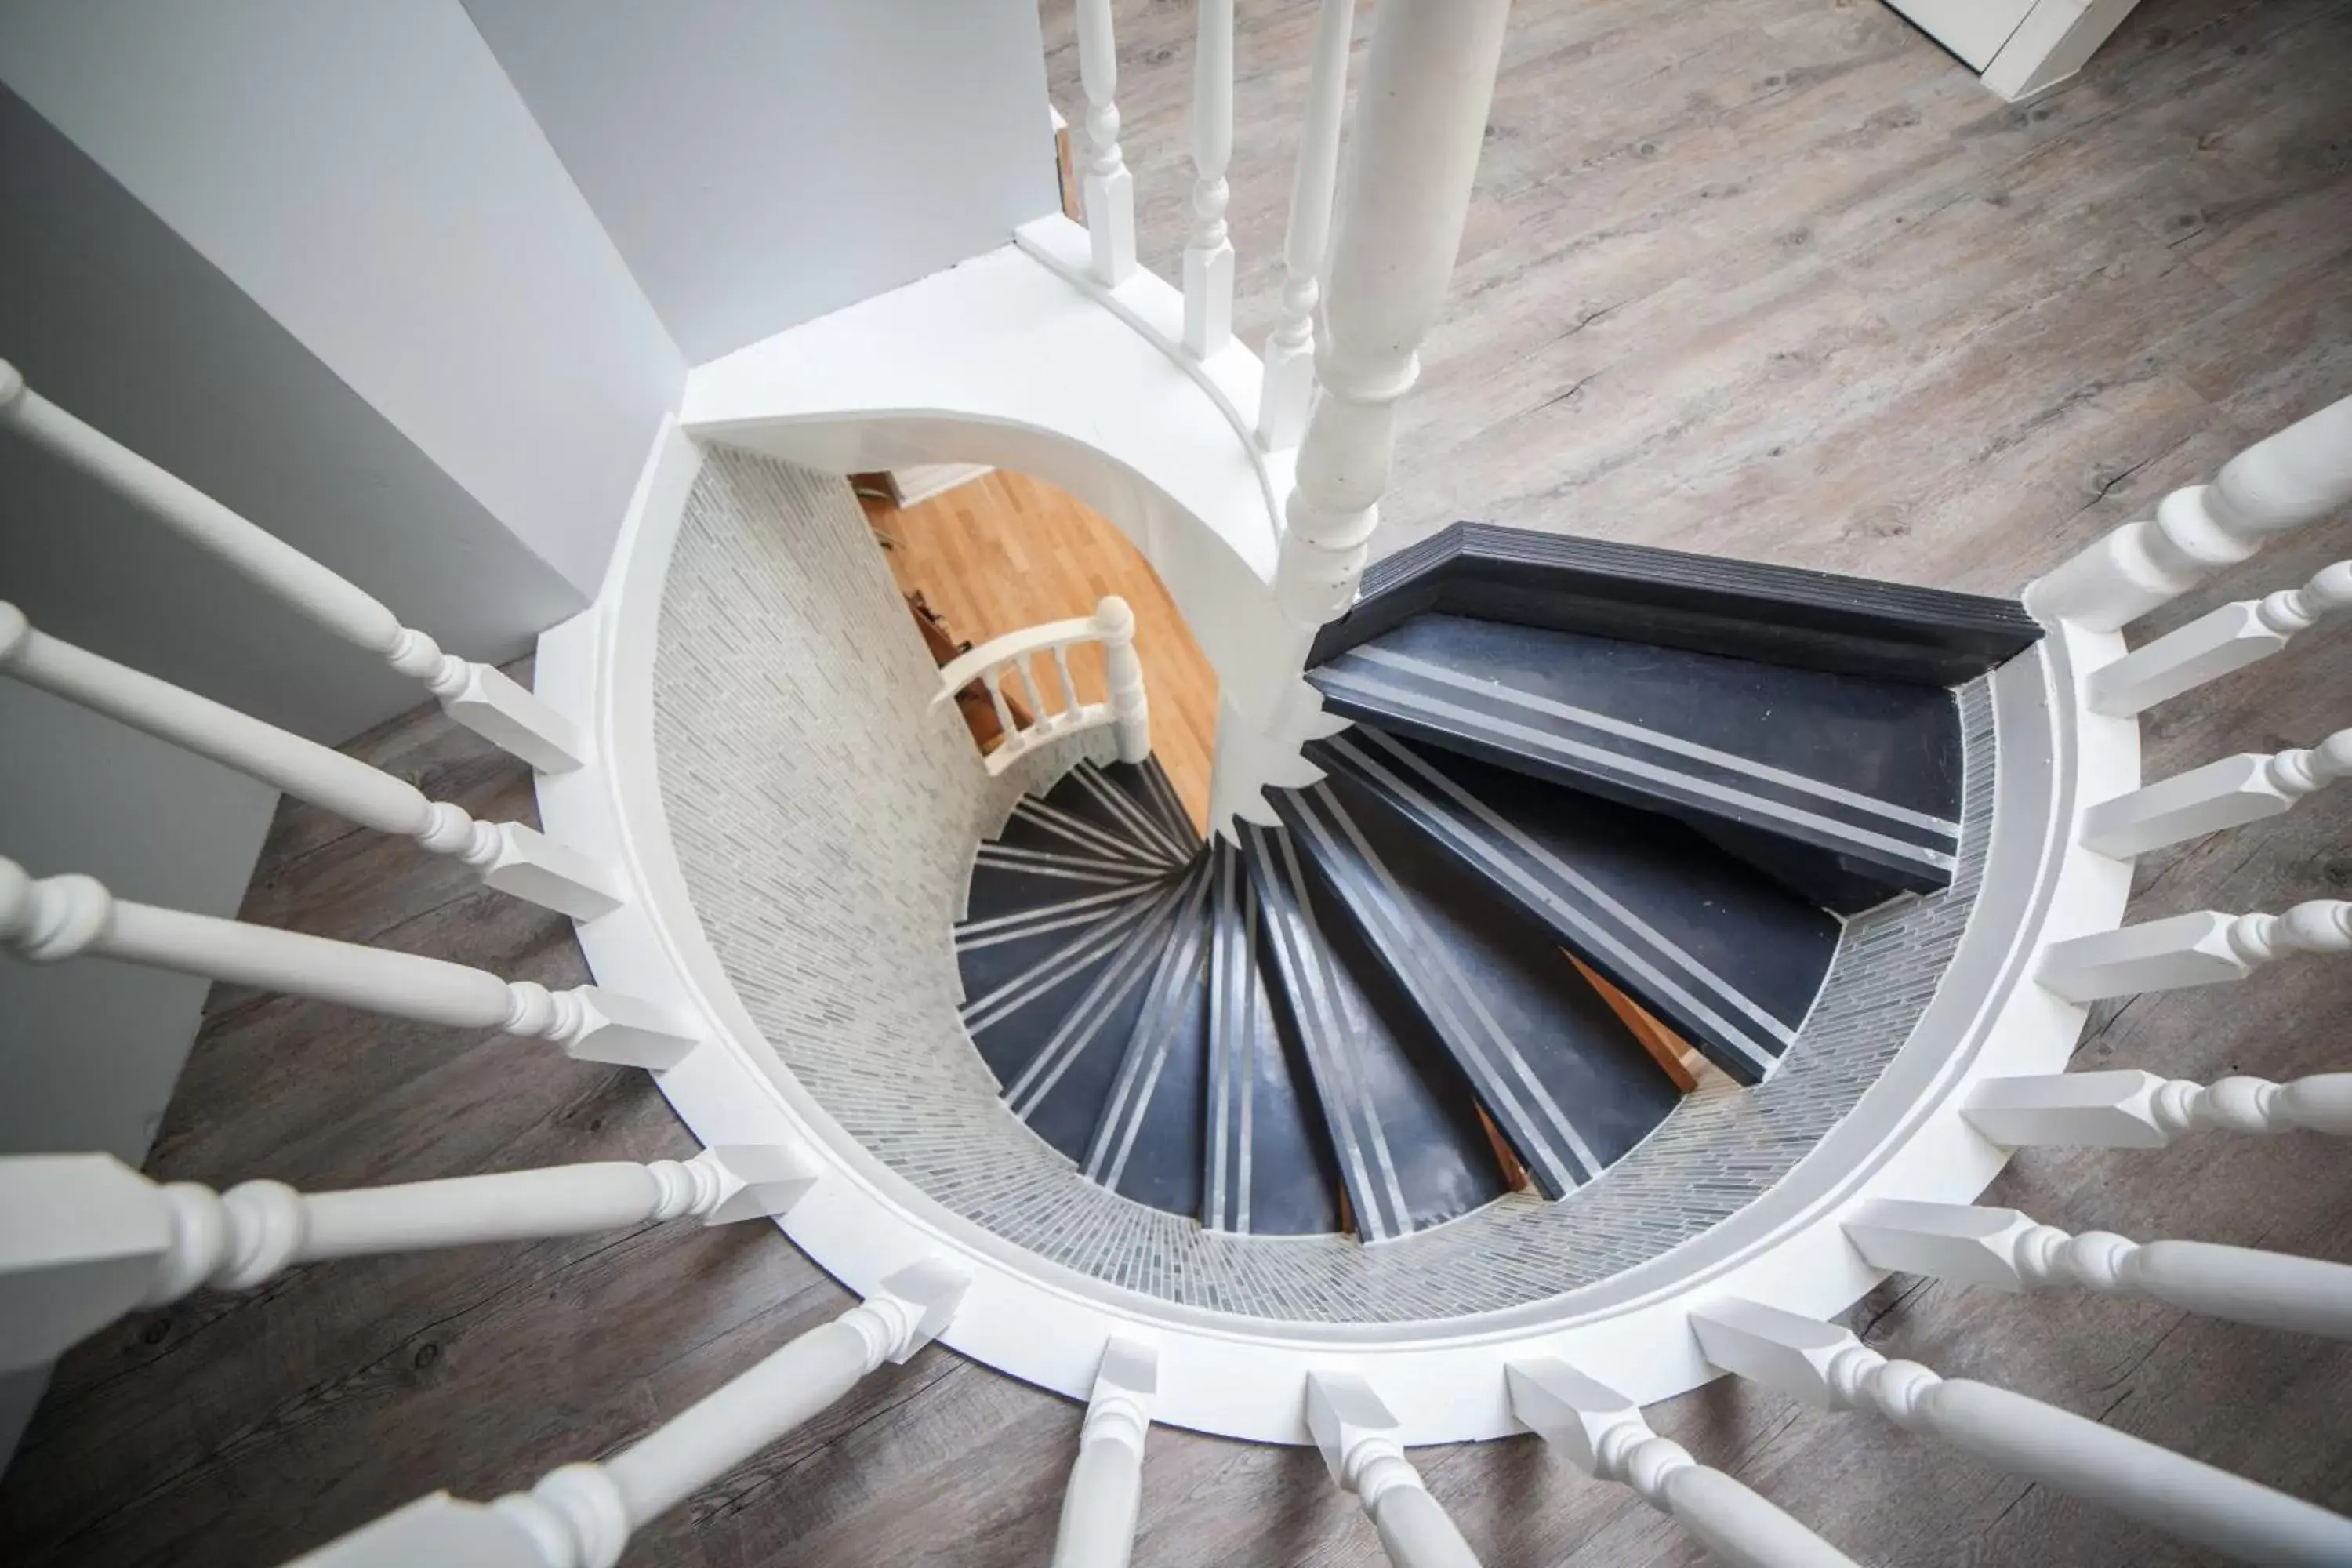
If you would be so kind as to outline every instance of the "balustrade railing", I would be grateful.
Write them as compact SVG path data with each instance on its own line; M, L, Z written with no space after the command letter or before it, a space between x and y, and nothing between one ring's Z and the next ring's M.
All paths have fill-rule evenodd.
M1119 761L1139 764L1150 754L1149 702L1140 661L1134 649L1135 616L1124 599L1112 595L1099 601L1093 616L1048 623L1002 636L971 649L940 668L940 688L932 706L944 706L973 681L981 681L993 704L1003 742L985 757L991 773L1000 773L1034 747L1078 731L1106 727L1114 729ZM1081 703L1070 665L1070 649L1088 644L1100 646L1106 664L1107 700L1097 703ZM1056 699L1051 705L1040 689L1032 666L1040 656L1051 656ZM1020 681L1028 723L1020 722L1003 689L1008 679Z
M675 1066L698 1044L693 1026L654 1004L588 984L560 992L440 960L116 899L97 880L75 874L34 880L16 862L0 858L0 947L36 962L54 962L85 952L316 999L401 1018L554 1040L573 1058L660 1069Z
M2109 997L2240 979L2270 963L2291 956L2352 952L2352 902L2322 900L2297 904L2283 914L2199 911L2053 942L2044 952L2035 977L2043 987L2070 1001L2085 1003Z
M1117 1336L1106 1347L1080 1432L1079 1453L1069 1479L1058 1526L1052 1568L1125 1568L1130 1558L1139 1503L1143 1452L1157 1389L1157 1352L1148 1342Z
M1310 1373L1307 1381L1307 1422L1334 1482L1358 1497L1374 1525L1388 1557L1397 1568L1478 1568L1478 1559L1406 1457L1399 1438L1400 1424L1369 1383L1353 1372L1337 1370Z
M784 1149L715 1146L688 1162L583 1163L354 1190L304 1194L276 1181L249 1181L221 1193L191 1182L160 1185L105 1154L0 1156L0 1369L42 1364L135 1308L164 1306L200 1287L250 1289L295 1264L379 1253L560 1237L684 1217L712 1225L786 1213L816 1177Z
M2293 749L2271 754L2239 753L2088 807L2082 817L2082 838L2085 847L2119 859L2286 812L2299 800L2352 773L2352 728L2334 732L2315 747Z
M2006 1147L2053 1145L2162 1147L2184 1132L2219 1130L2262 1135L2300 1130L2352 1138L2352 1073L2322 1074L2284 1083L2240 1075L2203 1085L2133 1069L1990 1079L1978 1085L1961 1113L1986 1139Z
M1076 20L1082 87L1088 104L1084 119L1086 155L1080 184L1096 279L1106 287L1116 287L1130 277L1136 267L1135 226L1132 183L1118 140L1120 117L1115 102L1118 76L1110 0L1076 0Z
M1354 11L1353 0L1321 0L1312 47L1307 107L1289 201L1284 251L1284 279L1277 321L1265 343L1256 434L1261 447L1270 452L1296 447L1305 430L1314 386L1315 321L1320 290L1319 277L1330 230Z
M1184 346L1193 357L1206 360L1230 343L1234 255L1225 217L1230 194L1226 177L1233 144L1234 46L1234 0L1196 0L1196 47L1192 111L1192 133L1195 180L1191 197L1192 222L1183 257Z

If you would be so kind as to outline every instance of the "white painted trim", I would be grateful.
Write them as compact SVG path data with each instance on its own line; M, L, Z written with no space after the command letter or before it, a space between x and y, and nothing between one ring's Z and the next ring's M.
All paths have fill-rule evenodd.
M992 465L973 463L911 464L885 472L896 505L902 509L914 506L993 472Z
M1990 89L2010 101L2023 101L2072 79L2137 5L2138 0L2039 0L1983 69L1982 79Z

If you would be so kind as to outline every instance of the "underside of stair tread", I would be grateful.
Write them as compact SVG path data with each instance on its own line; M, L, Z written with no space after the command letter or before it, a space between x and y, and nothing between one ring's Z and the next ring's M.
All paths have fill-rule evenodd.
M1424 614L1348 651L1309 675L1333 711L1579 789L1700 824L1724 823L1765 835L1892 893L1948 886L1957 841L1961 756L1957 706L1949 691L1552 630Z
M1320 890L1378 960L1431 1034L1442 1043L1540 1193L1554 1199L1593 1178L1654 1128L1679 1102L1679 1091L1601 997L1578 975L1552 938L1493 898L1485 883L1429 841L1412 820L1388 811L1370 786L1342 773L1306 790L1276 792L1274 802Z
M1507 1187L1464 1077L1373 955L1346 925L1320 908L1288 833L1244 824L1241 844L1267 931L1278 996L1296 1024L1358 1234L1369 1243L1398 1237L1465 1214L1501 1194Z
M1474 876L1497 905L1584 961L1739 1081L1759 1080L1791 1043L1824 979L1841 936L1837 921L1677 820L1565 790L1523 774L1361 726L1308 747L1309 761L1364 790L1380 809L1413 825L1422 841Z

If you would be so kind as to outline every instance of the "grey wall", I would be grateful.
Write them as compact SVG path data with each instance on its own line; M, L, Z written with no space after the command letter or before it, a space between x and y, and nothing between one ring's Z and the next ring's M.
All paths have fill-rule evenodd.
M618 0L465 0L468 10L689 361L699 363L800 322L1006 243L1014 226L1059 209L1035 0L702 0L683 8Z

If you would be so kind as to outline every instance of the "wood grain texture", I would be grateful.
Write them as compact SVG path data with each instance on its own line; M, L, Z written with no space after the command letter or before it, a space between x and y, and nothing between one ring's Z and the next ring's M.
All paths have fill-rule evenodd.
M2000 594L2292 416L2352 388L2351 12L2321 0L2147 0L2078 82L2025 109L2001 106L1890 13L1865 0L1755 0L1747 5L1521 0L1464 268L1407 422L1389 540L1465 515ZM0 1490L0 1562L267 1564L440 1485L479 1499L619 1444L847 1300L776 1234L746 1225L320 1265L242 1298L209 1294L105 1333L69 1357ZM692 1150L646 1079L541 1049L221 988L149 1167L158 1176L224 1183L262 1173L315 1186ZM932 1348L640 1536L631 1564L1034 1564L1046 1559L1080 1411ZM2125 1300L2002 1297L1898 1277L1851 1316L1874 1347L2026 1392L2342 1510L2352 1510L2352 1347L2219 1323ZM1864 1563L2172 1567L2216 1560L1863 1417L1809 1414L1752 1389L1718 1384L1651 1411L1657 1429L1740 1478ZM2323 1139L2208 1135L2160 1151L2027 1151L1989 1196L2054 1222L2352 1259L2352 1157ZM451 957L555 985L585 978L562 921L479 889L446 861L287 807L247 906L248 918ZM1381 1563L1371 1528L1316 1456L1155 1430L1145 1466L1138 1565ZM2077 1061L2195 1078L2341 1069L2352 967L2283 964L2245 984L2103 1005ZM1524 1439L1416 1453L1432 1487L1490 1563L1613 1568L1706 1561L1669 1521ZM2352 889L2352 798L2325 793L2284 816L2145 858L2133 915L2283 905ZM1311 5L1244 8L1232 217L1242 265L1235 324L1255 341L1267 326ZM2307 743L2347 721L2347 640L2321 635L2149 717L2151 777L2239 751ZM1147 261L1167 273L1182 245L1189 7L1122 3L1120 68ZM366 737L358 751L479 813L529 816L522 772L428 711ZM2346 551L2340 525L2280 545L2164 612L2153 630L2302 576ZM1076 64L1059 0L1047 13L1056 100L1071 103Z

